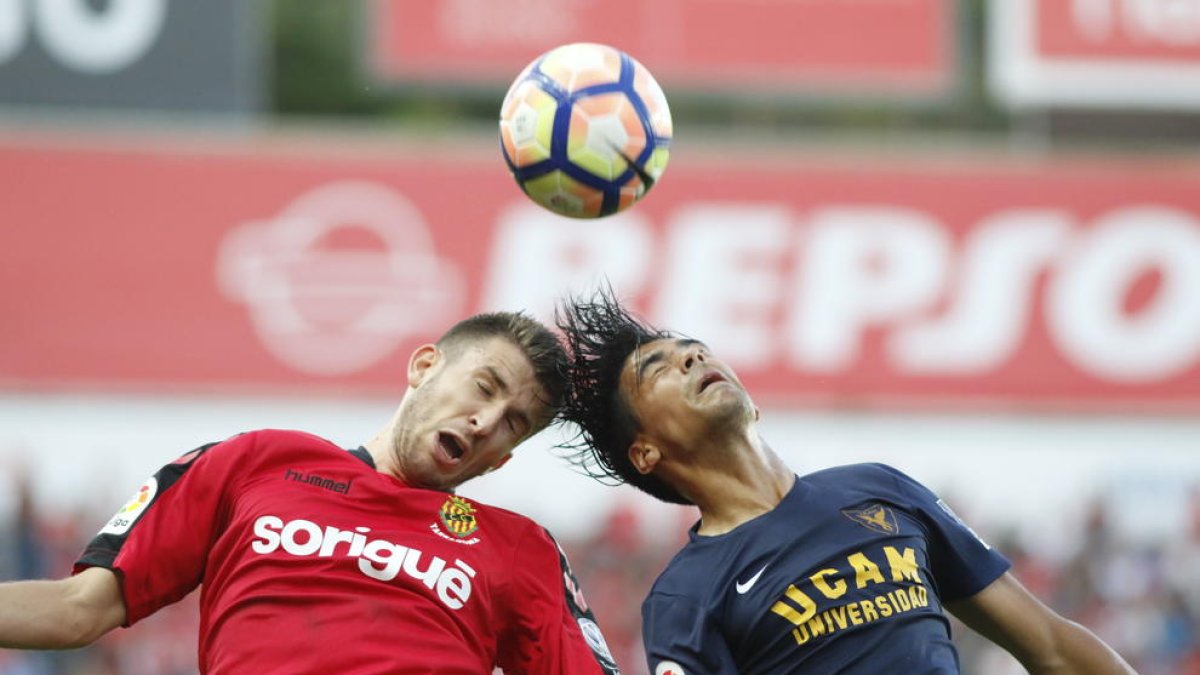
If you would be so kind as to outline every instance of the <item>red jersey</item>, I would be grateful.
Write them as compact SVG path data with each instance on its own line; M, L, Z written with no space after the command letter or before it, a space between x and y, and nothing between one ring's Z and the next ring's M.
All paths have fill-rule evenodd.
M97 565L119 573L129 626L202 585L198 665L202 673L401 673L488 674L498 665L508 673L618 673L562 551L544 529L526 517L438 491L413 488L376 470L365 450L347 451L323 439L299 432L266 430L248 433L192 451L155 474L87 546L74 571Z

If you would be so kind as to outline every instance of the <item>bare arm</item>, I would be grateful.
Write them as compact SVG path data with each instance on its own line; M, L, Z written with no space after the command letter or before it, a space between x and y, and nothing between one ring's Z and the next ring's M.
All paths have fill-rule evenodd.
M51 581L19 581L0 584L0 647L24 649L59 649L86 646L125 621L126 612L117 577L110 569L92 567L70 578Z
M1007 573L974 596L948 605L949 609L967 625L1011 653L1033 675L1127 675L1136 673L1116 652L1083 626L1061 617L1043 604L1019 583L1015 577Z

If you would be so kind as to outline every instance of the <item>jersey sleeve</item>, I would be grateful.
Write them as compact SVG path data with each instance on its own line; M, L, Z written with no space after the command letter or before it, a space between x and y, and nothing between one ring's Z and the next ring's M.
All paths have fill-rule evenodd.
M724 639L708 614L691 599L652 591L642 605L643 627L643 639L649 671L655 675L689 675L702 673L716 675L737 675L738 671Z
M498 664L507 675L571 675L593 673L604 675L619 675L619 670L563 552L547 531L533 525L516 547L517 557L512 566L513 580L505 601L508 620L499 639Z
M209 444L188 452L150 477L87 545L72 569L75 574L89 567L101 567L113 570L118 575L126 608L126 627L167 605L179 600L201 583L209 549L219 532L226 508L225 495L234 475L236 460L253 444L253 435L245 434L220 443Z
M977 534L941 499L925 486L894 468L878 465L892 475L908 503L914 508L927 530L931 569L942 600L948 602L972 596L985 588L1007 571L1011 565L1007 559L988 544Z

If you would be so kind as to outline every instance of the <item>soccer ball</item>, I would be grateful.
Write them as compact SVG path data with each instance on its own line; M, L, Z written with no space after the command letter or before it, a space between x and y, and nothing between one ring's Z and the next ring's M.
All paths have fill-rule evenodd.
M533 201L561 215L579 218L595 218L619 212L639 200L659 180L668 161L672 124L666 97L648 70L630 56L612 47L588 42L563 45L540 56L521 72L508 90L500 111L500 137L504 158L518 184Z

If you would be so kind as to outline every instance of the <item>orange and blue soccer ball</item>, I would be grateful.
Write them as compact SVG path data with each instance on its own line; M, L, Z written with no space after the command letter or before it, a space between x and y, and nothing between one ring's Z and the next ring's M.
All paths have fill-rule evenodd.
M673 125L665 95L649 71L629 55L613 47L590 43L573 43L556 48L538 57L517 76L503 102L500 115L501 146L506 162L518 184L533 201L557 213L576 218L595 218L619 212L641 199L660 178L667 164Z

